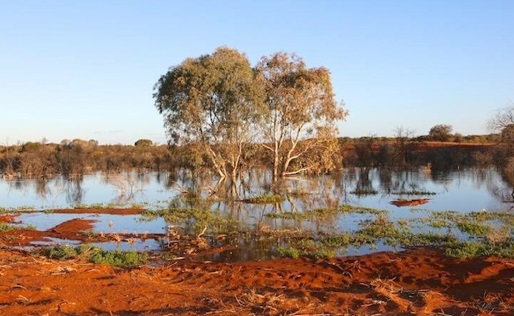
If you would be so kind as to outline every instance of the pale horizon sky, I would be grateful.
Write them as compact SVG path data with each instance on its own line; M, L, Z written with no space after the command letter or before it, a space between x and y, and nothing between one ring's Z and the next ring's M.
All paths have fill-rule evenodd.
M503 0L461 1L444 0L428 1L308 1L304 0L220 1L12 1L0 0L0 145L44 139L57 143L64 139L96 139L101 144L132 144L138 139L147 138L161 144L166 142L163 119L154 106L153 87L161 75L187 58L211 53L219 46L229 46L246 54L253 66L263 56L280 51L296 53L311 67L324 66L330 70L337 102L343 99L350 114L340 128L340 136L393 136L395 128L401 127L414 131L414 135L426 135L431 127L438 124L452 124L454 131L465 135L489 133L487 122L497 110L512 105L514 94L514 1Z

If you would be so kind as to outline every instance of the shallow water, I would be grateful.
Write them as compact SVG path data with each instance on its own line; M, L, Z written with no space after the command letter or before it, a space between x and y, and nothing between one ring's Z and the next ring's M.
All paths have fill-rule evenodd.
M393 199L413 197L405 195L395 195L401 191L427 191L436 193L423 208L434 210L457 210L465 212L480 210L498 210L512 207L511 186L503 181L501 177L495 169L471 169L442 172L428 172L423 169L411 171L390 171L371 169L352 168L333 176L311 177L298 178L288 182L290 191L310 193L300 198L292 198L281 205L281 211L300 210L318 207L326 207L330 204L352 204L375 208L404 211L390 204ZM191 179L191 175L151 172L144 173L125 172L117 174L109 174L97 173L86 175L79 179L67 179L62 176L47 180L16 179L12 180L0 179L0 208L15 208L26 207L39 210L44 209L69 208L81 205L101 204L105 205L122 206L138 204L148 208L156 208L165 207L183 191L195 187L204 195L216 185L216 179L207 178L199 180ZM247 198L267 192L266 188L271 185L268 173L256 172L247 178L248 184L240 192L240 198ZM376 195L361 195L351 194L357 189L376 190ZM255 207L262 211L263 206L245 205L242 210L254 211ZM212 207L228 209L221 203ZM502 203L509 198L511 203ZM241 210L227 210L236 212Z
M331 234L355 230L358 225L371 217L365 214L338 215L332 218L325 218L306 221L271 218L266 214L290 212L298 213L319 208L336 208L343 204L348 204L386 210L392 220L404 219L408 220L426 216L430 211L455 210L460 212L505 210L514 207L514 202L509 200L512 187L503 181L500 175L493 169L478 170L472 169L444 172L434 172L423 169L411 171L390 171L375 169L347 169L340 174L330 176L297 178L288 182L289 194L287 199L281 203L261 205L238 202L226 203L222 200L201 205L219 212L222 217L235 220L239 230L250 231L258 229L312 231L316 234ZM181 199L183 192L194 190L200 197L206 197L216 187L216 178L193 179L189 173L175 174L151 172L145 173L126 172L108 175L97 173L70 180L60 177L46 181L26 180L0 180L0 208L14 209L22 207L39 210L76 207L82 205L100 204L115 207L126 207L136 204L148 209L165 209L169 207L199 207ZM92 231L99 233L140 234L165 234L170 224L160 217L142 220L141 215L85 214L61 214L49 212L22 213L19 218L23 225L33 225L39 230L47 230L65 221L77 218L94 220ZM203 256L203 260L228 261L252 260L272 257L278 245L272 245L253 240L240 239L229 251ZM238 186L240 200L266 193L271 184L269 174L256 171L246 176L247 183ZM157 240L137 240L94 244L107 249L130 250L160 250L162 245ZM341 249L339 254L353 255L396 249L378 242L373 248L366 247ZM390 202L397 199L414 199L422 197L430 199L427 204L414 207L396 207ZM356 191L377 192L369 195L357 195ZM423 191L434 194L406 194L413 191ZM65 242L55 240L48 243L61 244ZM458 232L453 232L459 237L466 237ZM419 232L427 229L420 227Z

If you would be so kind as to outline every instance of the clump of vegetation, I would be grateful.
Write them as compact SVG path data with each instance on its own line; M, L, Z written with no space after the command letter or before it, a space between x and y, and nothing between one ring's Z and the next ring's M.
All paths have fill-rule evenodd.
M143 212L142 217L145 219L150 220L156 217L162 217L167 223L179 225L184 228L185 234L198 234L206 231L217 234L224 233L232 233L238 231L239 223L236 219L221 215L220 211L208 209L186 208L172 208L168 209L165 209L153 211L147 211Z
M339 209L340 212L344 214L361 214L380 215L386 214L390 211L366 207L356 206L347 204L343 204Z
M112 207L114 205L108 205L100 203L86 204L79 203L79 204L74 205L73 209L104 209Z
M30 212L34 210L34 207L32 206L19 206L21 207L11 208L0 207L0 214L19 213L26 212Z
M349 205L345 204L338 208L321 208L309 210L302 212L292 212L270 213L266 214L267 217L272 218L276 218L292 220L304 220L311 221L315 219L325 219L329 217L333 217L339 215L363 214L364 215L384 215L389 212L386 210L382 210L371 208Z
M52 259L63 260L77 259L99 264L106 264L114 266L127 268L134 267L144 264L148 261L148 254L146 253L134 251L118 251L120 250L107 251L95 246L87 245L82 245L75 247L65 245L63 246L57 246L49 248L46 252L47 256Z
M461 231L468 234L468 235L478 237L484 237L491 232L491 227L483 223L471 221L464 221L456 223L457 228Z
M93 263L102 264L106 264L120 267L124 267L128 268L138 266L144 264L148 261L148 254L135 251L123 251L116 250L112 251L104 251L98 252L93 255L89 257L89 261Z
M408 195L423 196L429 196L438 194L436 192L419 190L410 190L408 191L401 191L390 193L393 195L405 195L410 196Z
M389 218L384 215L379 215L376 219L372 220L367 220L361 223L360 225L362 228L356 231L356 235L363 235L371 237L375 239L388 238L397 238L401 236L406 231L397 227Z
M512 258L514 257L514 238L510 238L502 243L492 243L485 241L484 242L478 241L466 241L454 244L449 246L445 248L445 253L450 256L462 258L468 257L487 256L496 256Z
M316 259L331 258L336 256L336 251L332 248L326 246L322 244L317 243L313 240L309 239L305 239L297 242L295 244L284 247L279 247L277 250L281 256L285 257L296 258L303 257L307 257Z
M289 257L309 257L322 256L317 253L342 253L348 246L359 247L366 245L373 246L379 243L395 247L429 246L442 247L449 256L460 257L488 255L494 255L506 257L514 257L513 214L506 212L472 212L467 214L454 211L434 211L429 213L427 217L412 219L401 219L393 220L388 217L386 211L348 206L344 206L338 210L314 210L299 214L294 218L313 219L305 214L325 213L332 214L344 214L355 213L377 215L361 221L358 225L358 229L340 234L315 234L299 236L285 246L280 247L278 251L281 255ZM447 228L447 232L439 233L430 231L416 230L420 228ZM457 231L464 233L469 237L456 236ZM297 213L286 213L288 217L292 217ZM420 222L421 226L413 225ZM346 213L339 212L344 209Z
M290 247L279 247L277 250L281 256L296 259L301 257L304 256L304 252L301 250L297 248L289 246Z
M36 228L35 226L31 225L15 225L7 223L0 222L0 233L1 231L20 230L35 230Z
M373 189L362 188L358 188L350 192L350 193L358 196L373 195L377 195L378 193L378 191Z
M0 232L3 231L7 231L15 229L17 229L17 226L11 225L6 223L0 222Z

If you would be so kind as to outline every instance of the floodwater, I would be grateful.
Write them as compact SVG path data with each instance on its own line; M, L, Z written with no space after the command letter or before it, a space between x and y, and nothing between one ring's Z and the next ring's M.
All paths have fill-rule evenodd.
M300 177L288 181L288 190L292 193L304 193L302 197L289 199L282 207L301 211L306 208L327 207L331 204L349 204L382 209L394 210L399 209L389 203L393 200L412 197L417 195L400 194L414 191L434 193L428 197L430 201L422 208L433 210L456 210L464 212L483 210L501 210L512 206L512 186L505 182L495 169L471 169L440 172L432 172L422 169L407 171L391 171L376 169L353 168L332 176L312 177ZM16 209L23 208L39 210L63 208L71 208L83 205L87 206L98 204L122 207L137 205L152 209L165 207L174 199L186 190L197 189L205 198L211 190L215 190L216 180L205 176L201 179L195 179L188 172L170 173L148 172L144 173L125 172L116 174L95 173L76 179L67 179L63 176L45 180L21 179L12 180L0 179L0 208ZM256 171L246 177L246 183L238 185L239 199L254 197L268 192L271 185L269 174ZM357 194L357 190L370 192L375 190L376 194ZM250 210L255 205L246 205Z
M9 209L25 208L40 211L33 213L23 213L18 219L25 225L35 226L39 230L46 230L65 221L75 218L95 219L93 231L98 233L165 234L174 223L167 222L161 217L147 219L137 215L95 214L52 214L52 209L99 205L114 207L140 206L146 209L157 210L175 207L207 207L238 223L239 229L245 231L265 227L274 230L307 230L319 233L331 233L351 230L368 217L362 214L333 218L329 220L305 222L274 218L266 215L273 213L298 213L321 208L336 208L344 204L387 210L393 219L406 219L418 217L425 211L435 211L452 210L461 212L506 210L514 208L513 189L495 169L471 169L437 172L424 168L407 171L397 171L374 169L352 168L335 175L316 177L301 177L286 180L287 197L283 202L271 204L258 204L244 203L243 200L268 193L272 185L269 172L255 170L246 175L231 193L236 197L230 202L219 197L224 195L221 186L217 186L216 179L208 175L194 175L186 171L171 173L145 172L126 172L114 174L93 173L73 180L61 177L45 180L18 179L14 180L0 179L0 208ZM253 240L241 239L236 250L216 255L209 259L227 261L263 258L267 246ZM157 250L161 245L158 241L147 240L130 244L98 244L107 249L117 249ZM390 203L399 199L407 199L428 198L427 204L411 207L398 207ZM384 245L375 245L374 249L350 249L355 253L361 254L378 250L392 250ZM184 201L183 196L192 193L201 198L201 205L194 205L190 200Z

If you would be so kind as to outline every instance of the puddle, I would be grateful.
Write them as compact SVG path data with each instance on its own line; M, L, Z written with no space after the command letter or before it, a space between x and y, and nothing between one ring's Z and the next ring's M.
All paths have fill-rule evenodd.
M77 246L81 244L80 240L75 240L63 239L51 237L46 237L46 240L44 240L34 241L30 243L30 246L63 246L67 245L72 246Z
M81 214L69 214L53 213L37 212L35 213L23 213L16 219L24 226L30 225L41 231L46 231L64 222L74 219L78 219L93 220L93 232L111 233L147 234L160 234L165 233L168 226L162 218L156 218L150 221L141 221L141 215L122 215L100 214L89 213Z
M88 243L91 245L96 246L108 251L114 250L123 251L158 251L162 250L162 245L160 241L153 239L147 239L143 240L138 238L134 238L129 241L113 242L102 242Z

